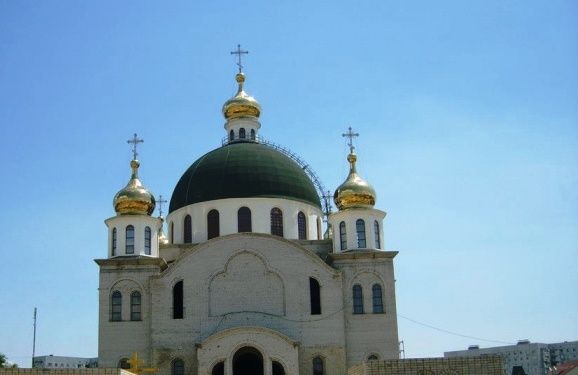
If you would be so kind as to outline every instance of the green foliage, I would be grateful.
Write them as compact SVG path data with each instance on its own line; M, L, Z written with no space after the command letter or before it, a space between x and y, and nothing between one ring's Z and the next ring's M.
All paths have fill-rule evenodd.
M19 367L15 364L10 363L7 359L6 355L2 353L0 353L0 368L15 368Z

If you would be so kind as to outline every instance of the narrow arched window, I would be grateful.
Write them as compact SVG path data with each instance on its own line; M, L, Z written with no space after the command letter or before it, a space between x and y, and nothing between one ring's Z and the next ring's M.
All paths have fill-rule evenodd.
M134 254L135 245L134 242L135 237L134 239L135 234L134 231L134 226L130 225L126 227L125 234L125 253L128 254Z
M373 313L384 313L382 289L381 285L378 284L374 284L372 287L372 297L373 309Z
M246 133L245 128L240 128L239 133L239 138L241 139L245 139L246 137Z
M172 245L174 242L174 222L171 221L170 224L170 241Z
M183 281L179 281L174 285L173 290L173 319L183 319L184 306L183 301Z
M368 362L373 361L378 361L379 359L377 355L375 354L370 354L372 355L368 356L367 360Z
M110 320L113 321L121 321L122 319L122 295L120 291L114 291L111 296L111 313Z
M310 277L309 279L310 293L310 303L311 315L321 315L321 304L320 285L318 281L314 278Z
M229 141L233 141L234 139L234 131L232 130L230 130L229 135Z
M191 217L190 215L186 215L184 219L183 234L184 234L183 238L183 242L186 243L191 243L192 241L192 222Z
M273 361L272 364L272 375L285 375L285 371L283 366L278 362L277 361Z
M141 293L137 291L134 291L131 295L130 314L131 312L131 321L140 321L141 319Z
M304 213L300 211L297 216L298 228L298 239L302 240L306 240L307 238L307 231L306 218Z
M353 313L356 314L362 314L364 313L363 300L363 294L361 285L357 284L356 283L353 287Z
M270 213L271 227L271 234L283 237L283 218L282 211L278 208L273 208Z
M117 229L115 228L113 228L112 235L111 254L111 256L115 256L116 255L117 241Z
M174 359L171 364L171 375L184 375L184 362L182 359L176 358L178 359Z
M315 357L312 362L313 368L313 375L325 375L324 369L324 365L323 360L321 357Z
M345 222L341 221L339 226L340 240L340 249L342 250L346 250L347 248L347 240L346 227Z
M366 248L366 241L365 224L364 220L360 219L359 218L356 222L357 243L357 247L360 248Z
M322 227L321 218L318 217L317 220L317 238L318 240L322 240L322 236L321 231L322 233Z
M252 225L251 210L247 207L241 207L238 211L238 232L251 232L252 230Z
M214 209L210 211L209 212L207 216L207 238L210 239L217 237L220 235L219 220L219 212Z
M224 375L224 362L221 361L214 365L214 366L211 372L211 375Z
M375 243L376 249L380 249L381 248L380 239L380 231L379 224L377 220L375 220L374 223L374 231Z
M256 134L254 129L251 129L250 132L250 138L251 140L255 140L256 138Z
M147 226L146 228L145 226L145 236L144 240L145 244L145 254L147 255L151 255L151 228Z

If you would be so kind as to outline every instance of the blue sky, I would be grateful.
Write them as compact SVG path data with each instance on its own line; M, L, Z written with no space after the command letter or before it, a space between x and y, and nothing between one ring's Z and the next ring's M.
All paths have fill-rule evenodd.
M292 149L311 164L326 186L333 190L347 175L345 140L340 136L350 124L361 135L357 141L360 173L373 184L378 194L377 207L388 212L384 227L386 248L399 251L396 268L399 333L408 357L435 356L473 344L490 346L519 339L546 342L578 340L578 193L578 4L574 1L367 1L217 2L85 1L4 1L0 2L0 159L4 170L0 189L4 210L0 223L5 232L1 247L0 280L0 351L22 366L30 365L33 307L39 307L37 354L97 356L97 267L91 259L105 257L107 236L103 220L113 215L112 198L129 178L130 150L126 142L135 131L146 140L140 151L142 181L155 193L169 197L180 176L197 157L218 146L225 133L220 107L235 91L235 60L229 53L239 43L251 52L245 60L246 88L263 105L261 135ZM410 321L406 318L456 333L496 341L489 342L447 334Z

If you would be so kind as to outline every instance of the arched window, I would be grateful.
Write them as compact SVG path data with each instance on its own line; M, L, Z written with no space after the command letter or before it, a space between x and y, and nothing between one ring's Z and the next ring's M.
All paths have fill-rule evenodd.
M372 297L373 309L373 313L384 313L383 301L382 294L382 289L381 285L375 283L372 287Z
M272 375L285 375L285 371L283 367L279 362L275 361L273 361L272 364Z
M110 320L113 321L121 321L122 319L122 295L120 291L114 291L111 296L111 313Z
M309 279L310 293L310 303L311 315L321 315L321 305L320 286L319 282L314 278L310 277Z
M144 240L145 244L145 254L147 255L151 255L151 228L147 226L146 228L145 226L145 236Z
M250 132L250 138L251 140L255 140L256 138L256 134L254 129L251 129Z
M372 354L368 356L367 360L368 362L373 361L378 361L379 359L379 358L376 354Z
M221 361L214 365L214 366L211 372L211 375L224 375L224 362Z
M252 225L251 210L247 207L241 207L238 211L238 231L239 233L244 232L251 232L252 230Z
M230 130L229 135L229 141L233 141L234 139L234 131L232 130Z
M113 228L112 235L111 254L111 256L115 256L116 255L117 241L117 229L115 228Z
M283 218L282 211L278 208L273 208L270 213L271 227L271 234L283 237Z
M375 220L374 223L374 231L375 243L376 249L380 249L381 248L380 241L380 233L379 224L377 220Z
M134 242L134 226L130 225L126 227L125 234L125 253L128 254L134 254L134 247L135 249Z
M174 242L174 222L171 221L170 224L170 241L172 245Z
M184 243L191 243L192 241L192 222L191 217L190 215L186 215L184 219L184 224L183 231L184 235L183 240Z
M357 240L357 247L360 248L366 248L366 241L365 224L364 220L360 219L359 218L356 222Z
M297 216L298 228L298 239L302 240L306 240L307 238L307 231L306 218L304 213L300 211Z
M325 375L324 369L324 365L323 360L321 357L315 357L312 362L313 368L313 375Z
M130 369L129 359L127 358L123 358L119 360L118 364L118 368L124 369L126 370Z
M340 249L342 250L346 250L347 248L347 242L346 227L345 222L341 221L339 226L340 240Z
M210 211L209 212L207 216L207 238L210 239L217 237L220 235L219 226L219 212L214 209Z
M171 364L171 375L184 375L184 362L182 359L176 358L178 359L174 359Z
M239 138L241 139L245 139L246 137L246 133L245 128L240 128L239 133Z
M322 240L322 236L321 231L322 233L322 227L321 218L318 217L317 220L317 238L318 240Z
M356 314L362 314L364 313L363 300L363 294L361 285L357 284L356 283L353 287L353 313Z
M130 309L131 314L131 321L140 321L141 319L141 296L140 292L136 291L134 291L131 295L131 306L130 304L131 310Z
M174 285L173 290L173 319L183 319L184 314L183 291L183 281L179 281Z

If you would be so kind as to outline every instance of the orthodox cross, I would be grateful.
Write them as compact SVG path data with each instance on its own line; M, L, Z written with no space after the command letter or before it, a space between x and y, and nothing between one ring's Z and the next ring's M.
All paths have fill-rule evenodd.
M138 355L135 351L132 356L127 362L130 364L130 368L127 370L133 373L138 375L143 372L157 372L159 368L148 368L140 367L140 365L142 365L144 361L138 358Z
M162 210L162 205L165 203L167 203L167 200L162 198L164 197L161 195L160 194L157 200L157 201L159 205L159 216L162 216L163 211Z
M238 49L229 53L232 55L237 55L237 59L238 59L237 65L239 69L239 73L243 72L242 71L243 66L242 63L242 56L243 54L247 54L250 52L241 50L240 44L238 44L237 48Z
M353 140L354 138L359 136L359 133L354 133L352 130L351 126L348 127L348 132L341 135L344 137L349 138L347 145L348 145L350 149L350 153L353 153L355 148L353 145Z
M137 160L138 153L137 152L137 147L138 143L144 143L144 140L138 138L136 133L134 133L134 135L132 139L131 140L127 140L127 143L132 144L133 160Z

